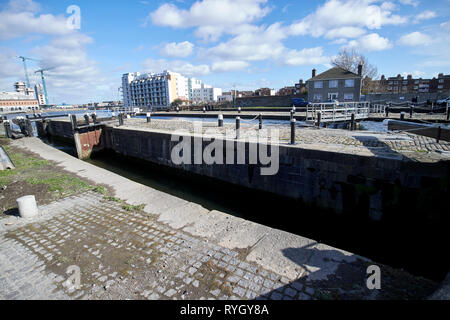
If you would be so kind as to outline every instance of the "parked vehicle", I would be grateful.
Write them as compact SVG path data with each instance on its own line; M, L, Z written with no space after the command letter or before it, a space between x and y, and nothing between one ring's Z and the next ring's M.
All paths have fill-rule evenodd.
M441 100L437 100L436 102L438 105L442 105L448 103L446 102L450 102L450 96L446 98Z
M309 102L302 98L293 98L292 101L292 105L296 107L306 107L309 103Z

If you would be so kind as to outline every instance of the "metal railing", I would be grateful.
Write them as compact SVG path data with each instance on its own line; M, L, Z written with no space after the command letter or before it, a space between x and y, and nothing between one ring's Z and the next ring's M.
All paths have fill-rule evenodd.
M387 105L383 104L371 104L370 107L370 113L373 114L385 114Z
M353 113L356 120L368 118L370 113L370 102L330 102L328 103L313 103L308 105L306 111L306 121L315 123L318 116L319 111L321 115L321 122L338 122L347 121L351 120Z

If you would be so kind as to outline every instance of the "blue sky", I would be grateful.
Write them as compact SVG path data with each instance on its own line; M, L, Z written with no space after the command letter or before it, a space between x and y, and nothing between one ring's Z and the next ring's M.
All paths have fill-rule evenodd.
M160 0L132 1L64 1L0 0L0 91L10 91L14 81L24 79L23 68L16 55L38 58L38 62L29 62L30 78L34 84L39 79L31 72L40 67L54 67L48 72L47 83L51 103L80 103L120 98L121 74L128 72L156 72L167 69L198 78L226 90L233 88L244 90L268 87L278 89L310 77L312 67L322 72L330 67L330 60L343 48L354 48L363 53L378 70L379 75L391 76L411 73L417 77L432 77L441 72L450 74L450 0L393 0L389 1L357 0L288 1L284 0L232 0L164 1ZM80 29L69 28L67 22L73 12L67 13L67 7L77 5L81 11Z

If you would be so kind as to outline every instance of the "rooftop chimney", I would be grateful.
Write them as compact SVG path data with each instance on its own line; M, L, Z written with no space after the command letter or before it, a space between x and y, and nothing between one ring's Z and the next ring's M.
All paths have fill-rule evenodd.
M316 69L313 69L312 72L312 77L315 77L316 75Z
M362 77L362 67L363 67L361 63L358 65L358 75Z

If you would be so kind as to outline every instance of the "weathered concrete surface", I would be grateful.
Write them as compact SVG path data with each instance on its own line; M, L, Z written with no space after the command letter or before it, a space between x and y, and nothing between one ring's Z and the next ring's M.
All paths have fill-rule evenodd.
M304 269L282 254L283 249L300 247L316 242L297 236L289 235L285 232L277 230L215 211L210 212L199 205L183 200L129 180L111 172L94 166L74 158L45 144L35 137L12 142L13 146L19 146L36 153L45 159L55 161L66 170L88 179L95 179L97 183L111 186L119 198L125 200L132 205L145 204L145 212L158 215L158 220L178 229L185 229L193 235L210 239L230 249L235 248L249 248L254 247L248 259L290 279L294 279L306 273ZM360 257L347 253L342 253L341 261L351 262ZM265 246L255 245L264 237Z
M44 280L49 273L55 280L43 286L40 295L52 298L115 299L190 299L313 299L333 298L340 299L354 299L401 298L387 280L382 291L370 291L365 286L367 266L373 263L362 257L305 238L239 219L217 211L209 211L196 204L160 192L74 158L43 143L34 137L12 142L14 146L27 149L79 176L95 180L114 189L115 195L133 205L145 204L144 212L128 212L118 203L106 200L99 194L92 193L70 197L41 208L41 216L27 221L12 217L4 219L0 228L0 253L4 255L0 261L0 270L9 270L4 277L0 275L0 297L14 299L39 297L33 294L41 287L34 279L38 272L48 271L39 278ZM71 264L80 265L84 271L81 290L69 291L62 288L66 267ZM401 272L399 277L425 290L419 296L427 295L434 285ZM393 272L383 266L383 276L397 278L399 271ZM22 279L17 290L13 290L16 277ZM23 276L16 268L25 264ZM401 288L402 293L411 298L407 289ZM9 266L5 259L14 264Z

